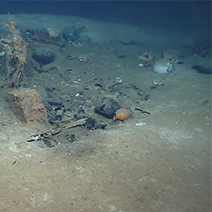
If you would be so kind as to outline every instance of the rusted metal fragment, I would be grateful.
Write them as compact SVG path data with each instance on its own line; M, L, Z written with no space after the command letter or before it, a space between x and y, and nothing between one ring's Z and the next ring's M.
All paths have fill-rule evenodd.
M35 121L42 122L46 122L48 121L46 108L45 107L37 90L35 89L25 88L22 88L18 89L8 93L8 97L11 103L11 105L14 109L17 115L21 117L26 123L34 122Z

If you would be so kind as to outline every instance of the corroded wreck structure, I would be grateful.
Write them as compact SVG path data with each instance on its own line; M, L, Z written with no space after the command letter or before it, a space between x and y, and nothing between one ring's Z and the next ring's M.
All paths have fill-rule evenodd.
M6 77L4 81L2 86L13 87L19 87L22 80L22 76L24 68L24 66L26 62L26 45L21 36L19 29L16 28L14 22L12 18L9 19L9 24L6 25L6 28L9 30L10 34L5 38L0 39L0 47L5 53L4 60L4 64L3 68L6 75Z

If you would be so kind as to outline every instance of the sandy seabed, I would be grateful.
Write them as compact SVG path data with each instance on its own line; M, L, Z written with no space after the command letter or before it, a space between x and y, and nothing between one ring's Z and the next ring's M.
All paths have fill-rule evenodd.
M31 211L88 211L149 212L210 211L211 207L211 75L203 75L190 67L195 64L210 60L210 57L202 58L191 54L183 45L191 45L194 38L189 34L166 29L106 23L76 17L20 14L12 16L16 24L23 31L29 28L45 28L50 27L59 32L67 25L85 26L85 30L82 34L82 40L85 40L83 48L76 48L71 45L61 48L53 47L56 57L54 62L43 67L45 69L53 66L58 68L48 73L38 73L32 70L26 70L25 84L28 88L37 85L42 92L45 85L57 88L56 94L64 98L70 95L72 99L83 89L83 97L89 99L90 104L94 106L100 97L108 94L108 90L93 85L95 77L103 83L107 89L107 82L121 80L115 89L120 93L118 98L123 108L127 108L132 111L132 117L124 122L114 122L91 112L91 116L99 119L107 123L107 127L103 130L99 129L91 131L79 127L68 130L58 137L59 144L51 148L46 147L42 141L27 142L30 136L51 129L51 125L33 124L26 124L20 121L8 102L7 95L10 89L0 89L0 104L0 156L0 211L16 212ZM154 73L150 67L146 68L138 66L139 61L136 57L150 49L155 53L156 59L161 57L161 53L165 48L179 48L183 54L182 64L174 64L174 71L166 76ZM65 60L70 54L77 58L81 54L89 55L91 61L87 63L81 63L76 60ZM120 47L128 56L123 59L117 58L113 51ZM72 143L66 142L65 134L76 133L76 141ZM151 89L153 79L164 84L163 86ZM2 28L8 20L8 16L0 16ZM133 110L137 107L141 108L151 115ZM149 100L143 101L145 95L149 95ZM133 40L134 45L124 45ZM139 93L134 87L141 88ZM84 90L85 83L89 89ZM68 68L73 71L67 73Z

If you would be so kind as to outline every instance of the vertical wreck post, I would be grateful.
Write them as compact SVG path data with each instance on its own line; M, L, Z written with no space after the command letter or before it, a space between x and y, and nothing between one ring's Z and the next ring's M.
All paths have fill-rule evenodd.
M10 34L4 39L0 39L0 44L1 48L5 51L6 57L5 67L6 77L4 86L12 87L19 87L22 80L22 76L24 68L24 66L26 62L26 45L21 36L20 33L19 29L16 28L14 22L12 18L9 19L9 24L6 25L6 27L10 32Z

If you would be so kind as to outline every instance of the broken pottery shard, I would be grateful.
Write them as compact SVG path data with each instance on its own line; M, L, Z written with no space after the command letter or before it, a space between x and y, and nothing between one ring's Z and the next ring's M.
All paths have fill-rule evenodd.
M45 107L37 90L35 89L25 88L22 88L18 89L8 93L8 97L10 101L11 105L19 116L26 122L29 123L35 121L42 122L46 122L48 121L46 108Z

